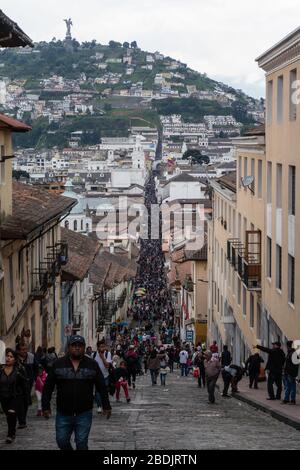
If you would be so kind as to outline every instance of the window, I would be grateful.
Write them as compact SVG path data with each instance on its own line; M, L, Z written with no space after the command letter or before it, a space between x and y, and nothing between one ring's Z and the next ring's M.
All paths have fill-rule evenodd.
M253 328L254 328L254 297L252 293L250 295L250 327Z
M65 222L65 228L68 229L69 229L69 222L67 219Z
M257 338L260 339L261 337L261 305L258 301L257 303L257 325L256 323Z
M244 157L244 178L249 175L247 175L248 167L248 161L247 157ZM247 188L247 187L245 186L244 188L246 192Z
M233 210L232 231L233 237L236 237L236 212L234 208Z
M277 121L278 123L282 123L283 119L283 76L279 76L277 82Z
M255 193L255 159L251 159L251 176L253 177L253 181L251 185L251 190L254 195Z
M276 205L277 209L281 209L282 207L282 166L281 164L277 164L277 175L276 194Z
M288 259L288 299L289 303L294 304L295 302L295 258L289 254Z
M262 198L262 160L258 160L258 173L257 190L257 194L258 198Z
M247 314L247 292L245 287L243 285L243 315L246 316Z
M0 185L5 184L5 161L1 163L0 164ZM0 161L5 154L5 147L6 146L2 145L0 147Z
M269 81L267 85L267 124L271 124L273 119L273 81Z
M25 251L21 250L19 252L19 276L20 284L23 285L24 283L24 252Z
M14 280L13 263L13 255L12 255L10 256L9 257L9 274L10 290L11 298L12 302L15 298L14 293Z
M270 162L268 162L267 167L267 203L271 204L272 202L272 163Z
M242 280L238 279L238 293L237 297L238 301L238 305L241 305L241 290L242 284L241 286L241 281Z
M82 219L81 221L81 231L85 230L84 229L84 224Z
M282 250L281 246L277 245L276 246L276 285L277 289L281 290L282 288Z
M291 121L295 121L297 117L297 109L296 92L295 94L297 87L297 70L295 69L290 72L290 108L289 117Z
M238 238L241 239L241 215L239 212L238 217Z
M267 258L267 277L270 278L272 277L272 242L271 238L267 237L267 254L266 252Z
M76 219L74 222L74 231L77 231L78 226L77 221Z
M247 219L248 218L244 217L243 222L244 226L243 233L244 239L244 243L246 242L246 238L247 224Z
M295 208L296 200L296 167L294 166L289 166L289 183L288 181L289 187L289 215L295 215L296 211L295 212L296 206Z

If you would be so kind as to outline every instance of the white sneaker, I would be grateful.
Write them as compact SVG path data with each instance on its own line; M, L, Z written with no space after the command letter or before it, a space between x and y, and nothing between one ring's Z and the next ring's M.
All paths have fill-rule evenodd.
M103 413L102 412L102 407L98 407L97 412L99 414Z

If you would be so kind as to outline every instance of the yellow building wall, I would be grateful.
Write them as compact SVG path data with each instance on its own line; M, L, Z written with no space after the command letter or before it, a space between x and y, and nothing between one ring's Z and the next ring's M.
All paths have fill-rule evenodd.
M300 71L300 59L291 64L267 76L267 82L273 80L273 104L272 123L268 122L266 126L267 152L267 161L272 162L272 274L271 280L265 279L264 288L265 295L264 300L266 306L271 315L286 337L291 340L300 338L300 242L300 218L299 214L300 208L300 160L299 156L300 142L300 104L297 105L297 119L292 122L289 118L289 106L290 100L289 96L290 72L297 68L297 77L299 81ZM294 305L289 304L288 297L288 234L289 219L288 214L289 174L289 165L296 166L296 205L295 228L295 301ZM282 263L282 288L280 292L276 287L276 197L277 193L276 174L276 163L282 164L283 179L282 190ZM281 123L277 121L277 80L279 76L283 76L284 83L283 88L283 118Z
M0 163L1 171L5 170L5 180L1 185L1 177L0 180L0 214L7 215L11 214L12 210L12 160L6 160L5 163ZM5 153L7 156L13 153L12 147L12 143L11 132L7 131L0 131L0 145L5 145Z

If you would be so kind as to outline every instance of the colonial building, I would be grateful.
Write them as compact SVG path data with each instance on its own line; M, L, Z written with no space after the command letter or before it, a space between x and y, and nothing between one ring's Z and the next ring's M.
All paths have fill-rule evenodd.
M300 141L300 116L298 84L297 78L300 72L300 27L258 58L259 65L265 70L267 77L267 116L265 129L261 126L241 138L235 139L237 162L237 173L226 176L212 183L214 216L209 224L209 279L210 285L209 306L209 337L229 346L234 354L234 360L238 363L243 362L254 344L260 343L268 347L273 341L299 340L300 331L300 294L296 287L300 285L300 269L297 263L299 256L300 224L298 216L300 173L298 152Z

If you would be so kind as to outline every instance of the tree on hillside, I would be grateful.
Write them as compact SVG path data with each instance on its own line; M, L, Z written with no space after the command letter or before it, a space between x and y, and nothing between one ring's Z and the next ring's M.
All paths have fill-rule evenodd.
M131 42L130 47L131 45L131 48L135 49L139 46L137 46L137 42L136 41L132 41L134 42Z
M130 46L129 42L124 42L123 44L123 48L124 48L128 49Z
M209 164L210 162L210 160L208 156L202 155L201 151L198 149L188 149L184 154L182 158L187 160L191 158L192 164Z
M13 170L12 176L15 180L19 180L22 177L28 179L30 179L30 176L28 172L21 170Z
M122 47L122 44L119 42L117 42L112 40L110 41L109 42L109 47L111 48L115 48Z

